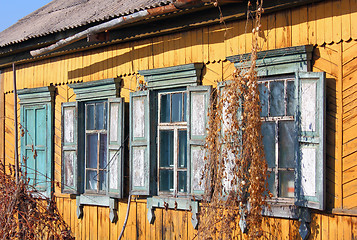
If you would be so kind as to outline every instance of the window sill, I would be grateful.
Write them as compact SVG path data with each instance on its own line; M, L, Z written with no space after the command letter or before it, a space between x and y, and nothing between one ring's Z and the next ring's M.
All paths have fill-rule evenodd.
M117 216L118 204L116 199L109 196L103 196L86 194L82 194L76 197L77 211L77 218L79 219L83 217L83 207L86 205L96 206L109 207L110 209L110 215L109 215L111 222L115 222L116 221L118 217Z
M198 201L194 201L187 197L180 197L160 196L155 196L147 199L148 208L156 207L157 208L165 208L179 210L185 210L192 211L194 207L195 208L198 208Z
M32 197L35 198L45 200L51 199L51 195L50 191L45 190L43 191L42 191L38 189L34 188L31 193Z
M337 215L352 216L357 216L357 210L355 209L345 209L337 208L333 208L332 211L332 213Z
M91 194L81 194L79 197L79 204L82 205L93 205L98 206L109 207L110 205L110 197L108 196L103 195L103 196ZM77 200L78 202L78 198L77 196Z
M298 219L299 217L299 213L298 208L294 203L294 199L282 198L281 199L275 198L276 199L271 199L267 200L267 206L263 208L262 212L263 216L274 217L284 218L293 219Z
M161 208L179 210L186 210L192 212L192 217L191 221L193 225L194 228L197 229L198 223L198 219L197 217L199 209L199 205L198 201L194 201L190 199L192 198L182 197L183 198L178 197L158 196L154 196L156 197L147 198L147 203L148 213L147 217L150 224L154 224L155 216L154 212L155 208Z

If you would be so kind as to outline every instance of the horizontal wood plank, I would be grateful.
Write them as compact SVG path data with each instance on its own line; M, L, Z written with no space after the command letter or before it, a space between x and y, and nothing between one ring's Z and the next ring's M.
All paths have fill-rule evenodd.
M343 184L347 183L353 180L357 179L357 162L356 160L356 165L348 169L343 172Z
M352 195L357 193L357 179L355 179L345 184L343 184L343 194L344 198L346 198Z

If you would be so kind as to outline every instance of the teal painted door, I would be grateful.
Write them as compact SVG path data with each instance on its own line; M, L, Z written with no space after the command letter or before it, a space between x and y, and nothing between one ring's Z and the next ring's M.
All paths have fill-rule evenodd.
M47 136L48 123L47 112L47 105L39 105L41 106L24 107L22 117L22 126L25 133L23 137L22 144L22 160L24 164L25 169L25 173L27 173L27 177L30 181L30 185L34 186L37 190L41 192L45 192L50 184L50 176L48 176L48 172L49 168L47 161L47 141L49 136Z

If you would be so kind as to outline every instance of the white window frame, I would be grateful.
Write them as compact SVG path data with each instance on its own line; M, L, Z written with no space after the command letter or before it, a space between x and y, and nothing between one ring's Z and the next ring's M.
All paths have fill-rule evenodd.
M178 171L186 171L188 177L189 177L188 168L189 162L186 163L186 168L179 170L178 165L179 140L178 133L181 130L185 130L187 135L187 107L186 105L186 109L183 109L183 115L186 110L185 116L186 114L186 121L178 122L173 122L161 123L161 96L166 95L170 95L178 93L182 93L184 98L187 105L187 91L168 91L166 92L158 93L158 109L157 113L158 117L157 134L157 164L158 168L157 175L157 183L158 191L159 195L166 195L175 197L179 195L188 195L188 185L186 180L186 192L178 192ZM160 131L164 130L170 130L174 132L174 164L173 168L171 167L160 167ZM160 169L164 170L165 169L169 170L173 169L174 173L174 185L173 191L160 191ZM170 109L172 109L172 102L170 101L171 104ZM185 154L188 154L187 150ZM170 115L172 113L170 110ZM188 156L186 159L188 160Z
M296 77L289 75L289 76L269 77L258 80L258 84L265 84L269 82L284 81L284 116L278 116L270 117L272 116L265 117L261 117L262 124L266 122L274 123L275 125L275 155L275 167L268 167L268 172L275 172L275 181L274 179L275 187L275 194L277 194L270 199L269 198L269 202L294 203L294 196L290 197L284 197L280 196L280 191L279 187L281 182L279 178L279 171L286 171L295 173L296 167L295 165L293 168L280 167L279 164L279 123L283 121L295 121L294 115L286 116L288 115L287 110L287 81L294 83ZM270 115L270 99L268 94L268 103L267 101L268 109L268 115ZM270 93L270 83L267 88ZM295 188L295 181L294 182L294 190ZM296 102L297 105L297 99ZM262 127L263 129L263 124ZM295 175L294 178L295 179Z
M100 100L102 101L85 102L84 118L85 123L84 132L84 150L85 148L84 157L85 158L84 165L84 174L85 178L84 185L84 192L92 194L105 195L107 194L108 180L108 161L102 170L100 167L100 138L101 134L106 134L106 138L107 138L106 142L108 143L108 125L109 119L107 119L107 115L108 107L108 100ZM95 105L98 103L104 103L105 108L104 109L104 118L106 122L106 129L96 130L87 130L88 105ZM91 134L96 134L98 143L97 146L97 166L94 170L94 168L87 167L88 158L87 153L87 147L88 149L87 140L87 136ZM88 178L87 171L89 170L96 171L97 173L96 178L97 176L97 185L96 190L89 189L87 186L87 176ZM100 171L106 171L105 184L105 189L100 191ZM94 124L96 124L96 112L94 109ZM108 144L105 145L105 150L108 157Z

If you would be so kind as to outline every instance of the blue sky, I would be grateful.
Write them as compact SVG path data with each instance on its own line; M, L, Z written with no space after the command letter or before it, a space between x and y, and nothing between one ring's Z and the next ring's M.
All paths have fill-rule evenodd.
M20 19L25 16L34 11L52 1L50 0L0 0L0 32L9 27L15 23Z

